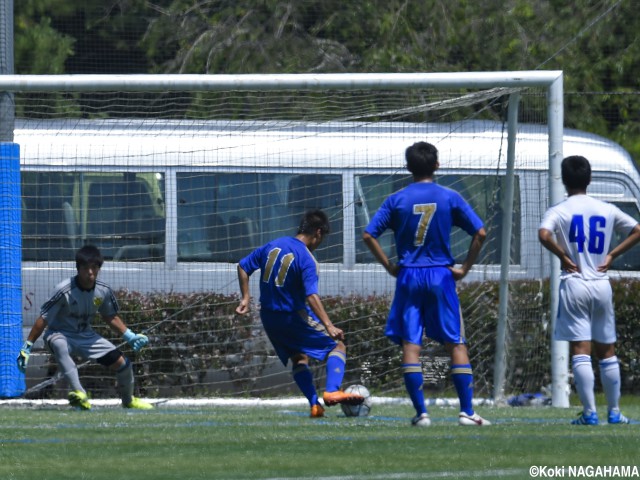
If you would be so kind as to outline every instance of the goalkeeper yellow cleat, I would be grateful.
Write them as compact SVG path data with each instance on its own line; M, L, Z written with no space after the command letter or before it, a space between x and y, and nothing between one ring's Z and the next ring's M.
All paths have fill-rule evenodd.
M83 410L91 410L91 405L88 398L87 393L77 390L74 391L71 391L68 395L68 399L71 406L78 409Z
M126 404L122 403L124 408L144 410L149 410L154 408L153 405L140 399L136 397L132 397L132 399L130 403Z

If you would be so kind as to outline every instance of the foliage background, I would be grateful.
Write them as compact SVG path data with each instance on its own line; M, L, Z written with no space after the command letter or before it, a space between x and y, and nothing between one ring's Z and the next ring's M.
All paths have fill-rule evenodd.
M483 0L366 0L355 2L325 0L15 0L15 70L17 74L100 73L211 73L442 72L522 70L564 70L565 126L600 134L621 144L640 160L640 39L640 20L634 0Z

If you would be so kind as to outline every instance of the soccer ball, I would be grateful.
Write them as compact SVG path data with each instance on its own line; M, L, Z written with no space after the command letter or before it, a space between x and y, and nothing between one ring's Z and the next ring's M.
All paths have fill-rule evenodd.
M365 399L363 403L359 405L353 405L341 404L342 412L348 417L368 416L371 410L372 402L370 393L366 387L362 385L351 385L345 389L345 393L354 393L363 396Z

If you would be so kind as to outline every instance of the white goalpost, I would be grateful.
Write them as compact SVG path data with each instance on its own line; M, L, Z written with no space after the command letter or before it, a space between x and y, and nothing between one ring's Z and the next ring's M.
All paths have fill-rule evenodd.
M375 395L401 393L397 351L381 333L394 282L367 254L360 242L361 230L385 196L408 182L403 166L404 148L418 140L432 141L440 151L442 171L438 181L461 192L489 225L490 237L480 262L460 287L472 358L480 391L500 403L510 395L551 386L553 406L569 407L568 345L550 340L557 306L559 262L542 251L533 234L544 208L564 198L559 166L563 156L563 83L561 71L522 71L514 72L222 75L0 75L0 90L15 95L15 141L21 154L23 328L28 330L51 287L76 270L71 255L83 243L97 244L108 259L101 277L119 291L126 321L149 335L153 344L135 360L137 381L149 396L276 395L290 388L290 376L277 362L255 316L242 320L233 315L237 293L234 264L247 252L270 238L291 234L301 211L312 206L327 210L333 225L329 241L318 252L322 295L327 297L330 313L350 337L347 382L367 384ZM28 397L57 396L55 366L38 344L23 391ZM441 394L445 367L437 345L426 345L424 361L426 386ZM108 396L112 389L98 369L88 365L80 373L90 378L89 387ZM452 236L453 252L466 251L467 238ZM11 351L13 343L0 341L0 350ZM382 242L391 250L391 237Z

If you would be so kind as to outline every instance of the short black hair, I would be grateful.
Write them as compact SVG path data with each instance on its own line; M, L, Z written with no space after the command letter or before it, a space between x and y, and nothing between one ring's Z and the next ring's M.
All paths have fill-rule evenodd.
M318 229L320 229L323 235L330 233L330 226L328 217L321 209L314 209L306 212L301 219L297 233L310 235L315 234Z
M438 149L433 145L424 141L420 141L407 148L405 152L406 163L406 167L414 176L421 177L431 177L437 169L438 159Z
M591 167L589 162L585 157L577 155L565 157L561 164L561 169L562 181L566 188L585 190L591 181Z
M96 246L92 245L85 245L76 252L75 258L76 264L76 268L80 268L81 266L92 265L97 265L100 267L104 264L104 259L100 251Z

